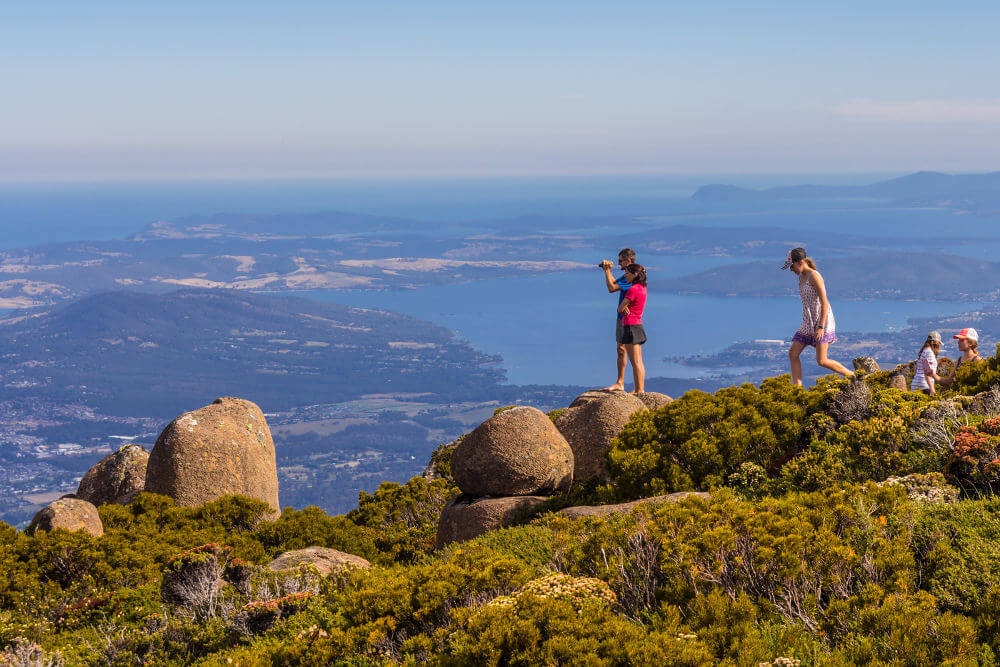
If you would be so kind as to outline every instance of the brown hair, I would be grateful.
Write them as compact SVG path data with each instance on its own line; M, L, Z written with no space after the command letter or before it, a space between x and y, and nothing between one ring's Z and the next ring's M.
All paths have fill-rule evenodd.
M806 257L803 261L805 262L807 266L814 270L817 270L817 267L813 259L809 257Z
M938 341L928 338L924 343L920 349L918 353L918 361L923 351L928 347L931 347L934 351L936 357L940 351L942 344Z
M625 259L631 264L635 262L636 255L634 251L630 248L624 248L618 253L619 260Z
M628 265L625 269L626 272L634 275L634 279L631 284L638 284L643 286L647 286L647 281L646 272L643 266L639 264L633 263Z

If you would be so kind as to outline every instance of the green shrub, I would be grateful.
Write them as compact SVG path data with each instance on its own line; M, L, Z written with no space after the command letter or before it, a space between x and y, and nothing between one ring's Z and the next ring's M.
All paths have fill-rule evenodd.
M263 547L268 558L272 558L285 551L301 549L313 546L321 546L335 549L360 556L372 561L378 560L380 553L375 543L374 531L366 527L359 526L345 516L330 516L318 507L313 506L298 510L285 510L277 521L264 524L250 536Z
M985 391L1000 383L1000 344L998 344L994 356L981 358L977 363L962 364L958 369L954 383L948 388L960 394L973 395Z
M809 391L792 385L785 376L765 380L759 387L749 384L723 389L714 394L692 391L655 412L636 415L623 430L608 454L608 472L622 495L635 498L683 490L711 488L738 471L743 463L751 463L765 469L797 449L809 415L817 411L826 389L824 385Z
M769 481L766 471L760 466L756 464L748 462L744 462L740 466L738 470L728 476L727 481L728 485L734 488L750 494L757 494L763 492L767 486Z
M420 555L428 553L434 546L438 521L444 506L458 494L458 488L443 478L430 481L418 476L403 484L383 482L373 494L360 493L358 507L346 516L357 525L371 528L376 547L381 555L383 562L411 562Z
M590 577L576 577L560 573L550 573L539 578L531 580L511 595L499 596L488 603L492 606L506 606L517 605L527 598L542 598L568 600L579 611L597 605L614 606L618 600L608 585L602 580Z
M465 436L461 437L452 442L439 445L431 454L425 474L436 479L442 479L452 485L456 484L452 474L451 458L458 445Z
M526 596L519 604L511 606L491 606L480 609L459 610L456 614L457 629L448 635L446 653L440 658L443 665L536 665L549 664L623 665L634 664L681 665L708 665L714 662L711 655L699 641L682 637L687 634L676 618L652 630L615 614L600 604L588 606L584 615L568 600Z
M914 527L914 543L921 569L922 587L934 595L945 609L971 614L984 605L989 589L1000 581L1000 501L991 498L986 500L966 501L948 505L924 503L920 505L920 519Z
M1000 638L1000 503L992 494L1000 475L999 401L958 397L940 399L883 388L873 373L862 386L829 377L810 390L792 387L786 377L706 394L694 391L658 411L634 416L607 456L612 479L587 482L551 499L530 523L495 531L436 551L430 549L440 509L456 490L447 477L382 485L347 516L331 517L317 508L286 510L278 521L261 523L262 502L230 496L196 508L180 507L164 496L141 493L131 505L102 505L103 538L60 530L30 536L0 523L0 654L61 655L67 664L102 665L163 664L650 664L995 664ZM357 554L377 564L370 570L350 569L322 579L311 565L278 574L262 568L280 552L316 545ZM567 505L604 503L693 488L714 489L710 496L639 505L631 512L574 520L550 511ZM161 582L203 570L211 605L187 601L165 581L163 597L187 612L179 615L161 600ZM988 382L994 360L963 370L966 384ZM958 501L941 470L967 492ZM447 468L450 449L438 461Z
M870 586L859 594L840 604L830 612L830 620L826 627L829 635L840 638L840 654L854 664L890 663L912 665L949 664L978 664L977 656L980 652L975 624L971 619L949 612L940 613L934 596L922 591L912 594L902 592L886 596L877 586Z

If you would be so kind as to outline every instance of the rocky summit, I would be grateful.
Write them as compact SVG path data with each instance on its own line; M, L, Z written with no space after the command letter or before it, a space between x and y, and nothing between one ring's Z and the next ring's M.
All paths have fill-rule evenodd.
M273 519L280 515L275 449L269 427L260 408L251 401L225 396L204 407L184 414L172 421L159 436L149 457L144 490L169 496L179 505L194 506L228 495L242 495L266 502L273 509L269 517Z

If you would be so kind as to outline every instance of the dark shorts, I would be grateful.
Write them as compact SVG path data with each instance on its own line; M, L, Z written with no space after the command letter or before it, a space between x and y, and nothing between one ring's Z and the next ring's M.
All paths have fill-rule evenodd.
M643 325L639 324L635 325L623 325L619 323L616 333L616 339L619 344L644 344L647 340Z

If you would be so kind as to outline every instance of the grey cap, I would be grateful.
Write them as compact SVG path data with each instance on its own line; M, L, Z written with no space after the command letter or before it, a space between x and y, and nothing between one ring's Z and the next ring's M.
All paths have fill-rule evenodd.
M929 341L935 341L942 344L942 338L940 332L936 331L933 331L928 334L927 339Z
M785 261L781 269L784 270L789 268L794 263L807 258L807 254L804 248L798 247L788 251Z

